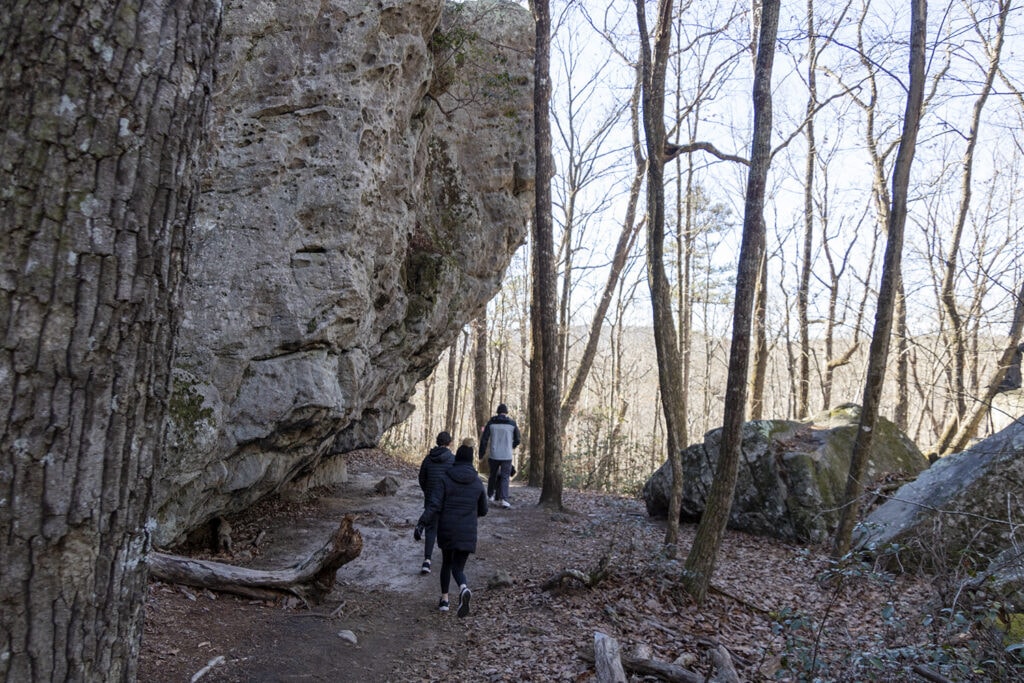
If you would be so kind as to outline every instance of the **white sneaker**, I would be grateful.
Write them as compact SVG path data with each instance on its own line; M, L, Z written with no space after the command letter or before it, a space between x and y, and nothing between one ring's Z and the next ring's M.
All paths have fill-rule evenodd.
M457 616L461 618L465 617L470 612L470 602L472 593L469 588L464 585L461 588L457 610Z
M511 504L506 500L502 500L500 504L502 508L510 508Z
M493 495L489 495L491 496L488 496L488 501L493 503L494 501L495 500Z

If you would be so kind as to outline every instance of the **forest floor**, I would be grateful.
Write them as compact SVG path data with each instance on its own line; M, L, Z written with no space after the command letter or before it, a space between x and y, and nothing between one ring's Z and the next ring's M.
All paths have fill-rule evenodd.
M910 672L915 663L956 680L1006 680L1007 670L977 668L978 629L943 618L935 580L924 577L882 575L860 565L836 567L822 549L800 547L729 531L720 554L711 592L703 606L697 607L681 590L682 559L666 556L663 544L665 522L648 518L641 499L566 490L562 513L538 507L539 489L513 485L511 509L494 508L480 521L478 550L466 567L473 596L468 617L438 611L440 551L434 550L434 573L421 577L422 544L411 536L423 503L415 467L376 451L361 451L349 461L349 481L301 502L272 499L233 519L234 551L231 555L196 552L189 555L255 568L283 568L302 560L326 540L344 515L351 514L363 538L362 555L339 570L335 587L324 602L308 610L299 600L259 601L150 581L138 678L139 682L446 681L594 681L593 641L598 630L617 639L625 655L671 663L705 676L712 674L710 650L719 643L728 648L741 680L923 680ZM608 576L591 589L570 578L550 590L541 586L566 569L594 571L606 557ZM377 495L373 487L389 473L402 483L395 497ZM682 526L679 558L689 549L696 528ZM630 681L661 680L632 673ZM355 643L338 634L353 633Z

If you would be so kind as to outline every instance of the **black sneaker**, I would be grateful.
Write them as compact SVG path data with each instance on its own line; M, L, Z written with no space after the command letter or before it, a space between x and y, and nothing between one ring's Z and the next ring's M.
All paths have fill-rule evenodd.
M472 593L468 587L463 586L460 592L457 610L457 616L461 618L467 616L470 610L470 602Z
M448 612L450 605L449 600L441 598L438 605L439 612Z
M431 562L428 558L428 560L424 560L421 566L420 573L422 575L426 575L431 573Z

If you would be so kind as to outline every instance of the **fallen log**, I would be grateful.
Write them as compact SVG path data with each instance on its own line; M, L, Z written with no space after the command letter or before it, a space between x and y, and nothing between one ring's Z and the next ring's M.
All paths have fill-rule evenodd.
M679 666L650 659L641 659L624 657L621 662L627 671L644 675L656 676L672 683L705 683L705 678L701 675Z
M719 644L718 646L711 650L711 656L716 672L714 676L710 679L709 683L740 683L740 679L735 669L732 664L730 652L723 645Z
M706 683L704 676L679 666L654 660L634 657L620 656L620 665L626 672L658 677L671 683ZM605 659L601 666L606 667L610 665L609 659L614 651L619 651L620 647L616 639L595 631L594 651L583 650L580 654L582 658L597 665L600 657ZM598 680L615 680L613 679L600 679L602 669L598 668ZM603 636L600 642L597 637L598 635Z
M932 670L920 664L917 664L912 667L913 672L933 683L952 683L951 680Z
M308 605L320 603L333 587L338 568L358 557L362 549L362 536L354 527L352 515L347 515L329 540L302 562L288 569L266 570L250 569L213 561L201 560L151 551L147 560L151 577L168 583L188 585L258 599L275 599L285 595L295 595Z
M626 683L627 678L621 662L619 646L617 640L601 632L594 632L594 642L595 664L598 683Z

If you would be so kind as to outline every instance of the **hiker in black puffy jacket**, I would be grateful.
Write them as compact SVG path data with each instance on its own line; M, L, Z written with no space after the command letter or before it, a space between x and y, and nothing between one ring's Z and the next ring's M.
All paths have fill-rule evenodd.
M445 472L437 486L431 489L419 524L425 527L432 523L437 522L437 542L442 551L443 561L440 580L442 594L439 604L439 611L449 611L449 580L454 576L460 592L457 613L460 618L468 615L471 595L464 571L469 554L475 552L477 543L477 518L487 514L488 507L485 489L473 464L473 439L466 439L456 452L454 464Z
M431 449L421 464L418 477L420 487L423 492L425 506L430 490L440 482L444 474L452 465L455 457L449 448L453 437L446 431L441 431L436 438L436 446ZM416 537L418 541L421 533L424 537L424 559L422 563L420 573L424 575L431 573L431 560L437 534L437 526L435 522L417 531Z

